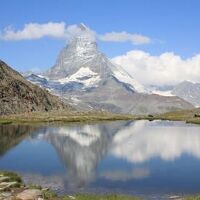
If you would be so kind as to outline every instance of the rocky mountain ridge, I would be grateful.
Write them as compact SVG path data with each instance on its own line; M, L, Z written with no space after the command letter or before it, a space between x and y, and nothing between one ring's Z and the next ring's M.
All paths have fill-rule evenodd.
M43 89L28 81L20 74L7 65L6 63L0 60L0 115L14 114L21 113L32 112L37 111L46 112L54 110L57 111L70 111L74 109L72 107L64 103L57 97L51 94L46 90Z
M200 83L194 83L190 81L184 81L174 87L171 93L174 95L178 96L183 99L189 102L195 106L196 107L200 107Z

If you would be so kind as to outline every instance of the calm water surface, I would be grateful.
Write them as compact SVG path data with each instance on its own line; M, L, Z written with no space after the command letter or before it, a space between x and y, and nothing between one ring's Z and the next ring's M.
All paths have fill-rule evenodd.
M27 183L35 183L40 184L46 187L50 187L59 193L93 192L98 193L128 193L145 197L145 199L163 199L170 195L193 194L200 193L200 126L185 124L181 122L153 121L117 121L92 124L79 124L77 123L65 125L38 126L18 125L4 125L0 126L0 169L11 170L20 173Z

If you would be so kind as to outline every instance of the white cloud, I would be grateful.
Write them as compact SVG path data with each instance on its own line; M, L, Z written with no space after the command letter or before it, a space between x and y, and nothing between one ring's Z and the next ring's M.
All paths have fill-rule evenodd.
M48 22L50 23L43 24L33 23L25 24L24 28L21 30L15 30L11 27L9 27L5 28L3 32L0 35L0 39L5 40L28 40L39 39L45 36L53 37L56 38L60 38L64 37L65 33L65 23L63 22L58 23Z
M172 52L168 52L164 53L159 56L153 56L143 51L134 50L126 53L125 55L119 56L112 59L113 62L120 65L136 79L140 82L145 85L171 85L179 83L182 81L187 80L195 82L200 82L200 54L187 59L182 59L180 56L176 55Z
M103 41L118 42L130 42L134 44L135 45L147 44L151 42L151 39L149 37L138 34L134 34L128 33L124 31L122 32L114 32L106 33L103 35L99 35L98 38Z
M84 35L91 38L91 39L95 39L95 35L96 33L87 27L85 27L85 31L83 31L84 25L70 25L68 26L63 22L56 23L52 22L48 22L50 23L43 24L33 23L25 24L25 26L20 30L16 30L11 27L7 27L2 31L4 32L0 32L0 39L3 40L30 40L39 39L45 37L69 39L72 37L80 35Z
M8 40L10 41L15 40L13 41L20 40L30 40L39 39L45 37L59 38L68 39L75 36L83 35L90 38L92 40L96 40L96 37L97 38L102 41L121 42L131 42L134 44L147 44L151 42L151 39L145 36L137 34L132 34L125 32L116 32L106 33L102 35L97 34L96 32L83 24L77 25L76 24L67 26L64 22L50 22L45 24L33 23L25 24L23 28L20 30L15 30L15 29L11 27L7 27L1 32L0 33L0 40Z
M134 122L124 129L119 131L114 137L113 142L110 149L111 154L119 158L128 160L129 162L136 163L143 163L148 161L154 158L159 158L165 161L171 161L175 160L179 158L183 155L189 155L199 159L200 157L200 140L199 127L193 126L186 128L183 123L177 124L173 124L173 122L169 122L167 126L162 124L162 122L158 121L151 122L147 121L138 121Z

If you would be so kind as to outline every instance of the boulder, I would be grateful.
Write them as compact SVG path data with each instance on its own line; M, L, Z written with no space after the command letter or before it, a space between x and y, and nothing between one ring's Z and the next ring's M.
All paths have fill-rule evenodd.
M22 192L18 194L17 194L16 198L20 200L34 200L40 198L38 197L42 197L42 193L41 190L35 189L27 189Z

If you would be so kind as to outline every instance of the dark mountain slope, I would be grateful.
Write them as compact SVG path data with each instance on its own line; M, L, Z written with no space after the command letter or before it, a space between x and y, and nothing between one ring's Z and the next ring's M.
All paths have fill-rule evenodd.
M45 112L54 110L56 111L60 110L64 110L69 111L73 109L72 107L65 104L57 97L52 95L47 91L31 83L25 79L17 72L7 65L7 64L0 60L0 115L12 114L28 112L40 111Z

